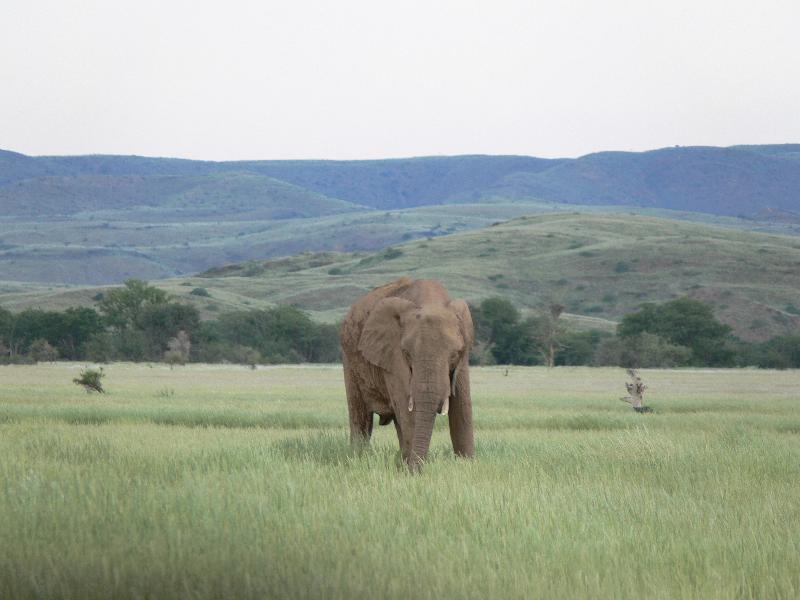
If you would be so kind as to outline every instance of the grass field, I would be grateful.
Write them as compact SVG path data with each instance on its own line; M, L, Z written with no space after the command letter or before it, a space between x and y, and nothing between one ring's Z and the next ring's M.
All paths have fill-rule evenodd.
M615 329L616 321L645 302L662 302L686 295L711 304L718 319L732 326L737 337L754 342L795 332L800 326L797 299L800 288L800 240L795 236L777 236L672 219L616 213L553 213L519 218L482 229L473 229L488 218L489 205L471 205L471 215L448 223L445 212L452 207L425 207L412 212L395 211L364 217L338 214L325 223L331 231L340 225L354 234L374 225L375 240L397 239L414 224L427 227L445 224L462 232L395 245L393 252L300 254L283 258L218 267L199 275L157 281L156 285L181 300L193 303L206 319L227 311L264 308L287 303L308 311L315 319L333 323L342 318L352 303L369 290L404 275L441 280L453 296L477 303L490 296L506 296L524 311L540 312L554 300L566 306L565 320L576 329ZM29 285L0 282L0 306L14 311L30 307L61 310L76 305L96 306L95 296L106 288ZM512 216L520 206L500 204L505 216ZM274 241L296 230L296 224L280 233L273 228ZM325 230L305 225L319 240L327 237ZM207 290L207 297L191 294L198 286ZM250 237L252 251L259 245Z
M377 427L371 449L358 456L349 451L341 367L278 367L253 370L232 366L107 365L107 396L88 396L71 382L81 365L0 366L0 598L264 598L524 598L797 598L800 590L800 372L685 370L643 372L654 414L636 415L621 401L625 372L616 369L538 368L480 368L473 371L477 456L473 462L451 458L444 417L438 422L430 460L421 476L411 477L398 467L394 429Z

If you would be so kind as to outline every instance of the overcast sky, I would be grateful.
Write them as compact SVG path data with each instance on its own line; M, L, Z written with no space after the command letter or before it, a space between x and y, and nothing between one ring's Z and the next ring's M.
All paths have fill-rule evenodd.
M635 0L467 1L297 0L277 1L3 0L0 12L0 147L30 154L118 153L211 159L368 158L471 153L576 156L599 150L639 150L676 145L800 142L800 0Z

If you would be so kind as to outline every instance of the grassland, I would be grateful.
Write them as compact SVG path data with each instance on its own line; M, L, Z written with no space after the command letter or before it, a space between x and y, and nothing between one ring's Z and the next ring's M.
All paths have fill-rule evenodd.
M205 186L177 193L162 205L121 208L101 208L54 216L32 215L0 216L0 281L30 282L48 285L94 285L118 283L127 278L161 279L193 273L228 263L237 263L311 251L373 251L409 240L434 237L487 227L493 223L526 215L578 211L589 214L633 212L644 215L718 225L738 229L794 234L800 232L799 224L733 218L700 213L613 206L578 206L531 200L513 201L500 196L478 202L447 204L384 211L327 198L267 179L264 189L249 190L246 176L222 176L214 178L214 187ZM114 196L108 196L107 206L114 206ZM49 195L58 200L58 188ZM38 206L34 200L26 200L28 206Z
M394 430L377 428L371 449L357 456L348 449L340 367L279 367L254 370L231 366L169 367L113 364L107 367L107 396L88 396L70 382L79 365L55 365L0 367L0 597L368 598L518 597L577 598L788 598L800 595L800 431L799 372L685 370L644 372L655 414L639 416L618 400L625 374L619 369L544 368L474 369L477 457L473 462L451 459L444 419L440 419L424 474L413 478L398 467Z
M431 207L386 212L353 205L346 211L338 205L314 207L306 200L299 203L306 211L317 210L320 214L277 218L272 214L281 208L289 211L290 198L276 208L273 202L264 207L253 206L246 214L235 211L212 218L198 214L202 208L186 208L187 214L175 214L172 207L96 211L50 220L20 218L0 220L0 280L36 282L49 285L63 284L92 285L120 282L126 278L159 279L200 271L223 264L288 255L306 251L357 251L374 250L410 239L435 236L487 226L496 221L552 209L551 205L535 203L500 203ZM320 211L328 207L330 215Z
M625 213L553 212L518 218L481 229L470 229L476 220L486 219L486 207L448 225L461 233L413 240L395 246L395 251L302 253L291 257L242 263L211 269L203 275L162 280L156 285L197 306L206 318L223 311L273 306L280 303L297 305L326 322L341 318L353 301L368 290L403 275L441 279L453 295L475 302L495 294L509 297L521 308L537 312L554 299L567 306L567 318L578 328L614 329L615 321L644 302L663 301L686 295L711 303L718 318L731 325L742 339L759 340L796 331L800 324L797 308L800 289L800 237L765 234L705 224ZM94 305L93 297L103 289L90 287L30 286L10 283L0 287L0 305L15 311L29 306L60 309L76 305ZM444 227L447 207L416 209L410 214L386 213L379 218L348 216L354 232L371 225L376 239L390 231L399 232L414 219ZM208 290L209 297L192 296L191 291L199 286ZM325 236L324 226L316 232L320 238ZM500 205L511 211L514 205Z

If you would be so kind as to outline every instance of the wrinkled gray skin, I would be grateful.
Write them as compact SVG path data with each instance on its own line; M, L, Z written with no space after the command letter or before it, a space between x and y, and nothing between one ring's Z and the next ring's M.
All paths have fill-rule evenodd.
M351 436L351 442L355 444L368 442L372 431L374 414L378 414L381 426L394 422L403 458L411 472L418 472L428 453L436 414L447 414L454 451L458 456L473 457L474 447L468 359L474 336L471 315L464 300L451 300L439 281L403 278L372 291L353 305L341 328L341 340Z

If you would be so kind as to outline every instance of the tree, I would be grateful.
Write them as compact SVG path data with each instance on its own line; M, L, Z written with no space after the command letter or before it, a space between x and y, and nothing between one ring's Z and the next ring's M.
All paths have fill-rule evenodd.
M185 331L180 330L175 337L170 339L167 344L168 349L164 356L165 361L171 364L185 364L189 359L191 347L191 342L189 336Z
M596 351L601 342L614 337L610 333L598 330L591 330L584 332L566 332L563 339L563 345L556 355L555 364L567 366L584 365L589 365L593 363Z
M56 360L58 356L58 351L45 339L41 339L34 340L30 345L28 353L33 360L37 362L52 362Z
M124 282L123 287L111 289L99 302L99 308L105 317L107 324L121 330L138 326L140 316L143 310L148 306L163 304L168 302L169 296L165 291L149 285L143 281L135 279L129 279Z
M760 344L756 352L756 364L760 367L777 369L800 368L800 335L796 335L779 336Z
M53 325L51 316L39 309L27 309L18 313L12 314L6 325L11 356L27 354L33 341L39 339L47 339L47 334Z
M557 352L564 347L564 339L565 332L559 320L565 306L558 303L551 303L548 312L536 320L535 331L535 337L539 344L545 364L549 367L555 366Z
M216 351L224 353L223 344L231 350L236 347L256 349L263 361L272 363L285 362L313 362L337 360L339 356L338 345L338 332L335 326L315 323L304 311L292 306L278 306L267 310L237 311L221 315L216 322L202 325L201 334L204 343L208 342L216 344Z
M537 323L535 319L531 318L500 329L490 350L497 364L534 365L540 363L541 350L536 341L535 334Z
M520 313L508 299L497 297L492 297L483 301L477 310L473 312L477 337L484 340L492 357L497 364L513 364L532 365L538 362L538 347L534 338L535 320L531 319L521 321Z
M81 359L85 357L85 348L88 341L95 335L102 333L105 329L100 315L92 308L83 307L79 308L69 308L61 314L62 328L57 340L50 339L51 343L55 343L59 353L63 357L70 360Z
M166 302L157 304L148 304L141 309L136 324L136 329L142 333L146 341L145 353L154 360L158 359L165 351L171 338L176 337L181 330L190 338L194 337L200 325L199 311L192 305L173 302Z
M690 348L670 343L657 335L649 333L642 333L634 336L609 338L604 340L598 345L595 355L594 364L600 366L620 366L632 368L667 368L690 365L692 353Z
M688 298L682 298L660 304L645 303L638 311L625 315L618 327L618 335L622 338L629 338L645 333L654 334L674 345L691 348L691 364L699 366L725 366L733 364L734 354L727 342L731 329L716 319L710 306L700 301Z
M14 346L13 342L15 325L15 316L9 311L0 307L0 342L2 342L5 349L4 355L14 355Z
M69 359L82 359L86 342L94 335L103 331L103 325L99 314L91 308L70 308L63 312L30 309L14 314L7 311L0 311L0 338L8 341L10 354L17 355L29 352L31 344L36 340L45 340L63 357Z

